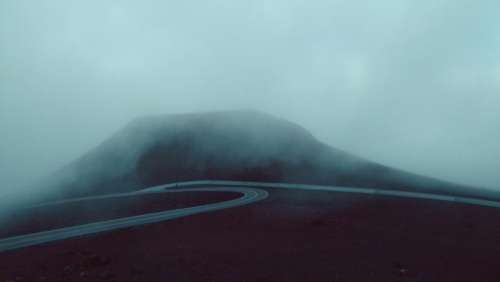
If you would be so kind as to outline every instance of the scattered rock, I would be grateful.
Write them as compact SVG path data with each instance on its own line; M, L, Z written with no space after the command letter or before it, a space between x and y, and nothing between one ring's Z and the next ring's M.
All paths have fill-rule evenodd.
M82 267L87 268L91 268L102 267L110 264L111 262L111 260L107 257L100 256L96 254L95 254L85 257L82 263Z
M393 265L397 274L401 276L408 276L409 274L409 270L406 266L399 262L395 262Z
M69 273L73 271L74 269L74 267L70 265L68 265L64 267L63 272L65 273Z
M80 273L80 277L83 278L87 277L88 276L87 272L83 271L81 272Z

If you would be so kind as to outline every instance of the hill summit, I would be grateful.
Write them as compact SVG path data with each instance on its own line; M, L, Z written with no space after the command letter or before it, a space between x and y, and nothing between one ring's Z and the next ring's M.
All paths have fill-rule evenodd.
M56 187L63 198L70 197L121 192L139 189L150 186L174 182L205 179L301 183L421 191L446 191L450 188L457 189L464 188L446 182L405 172L374 163L324 144L317 140L305 129L291 122L258 111L228 111L141 117L131 122L96 148L66 167L57 172L51 181L51 186Z

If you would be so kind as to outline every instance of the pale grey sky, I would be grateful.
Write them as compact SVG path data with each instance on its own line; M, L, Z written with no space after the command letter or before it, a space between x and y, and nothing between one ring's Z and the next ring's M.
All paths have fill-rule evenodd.
M500 189L500 2L493 0L451 0L325 1L287 0L141 1L1 0L0 6L0 193L26 185L69 162L93 147L136 116L147 114L253 108L283 117L303 125L321 140L334 146L388 165L457 182Z

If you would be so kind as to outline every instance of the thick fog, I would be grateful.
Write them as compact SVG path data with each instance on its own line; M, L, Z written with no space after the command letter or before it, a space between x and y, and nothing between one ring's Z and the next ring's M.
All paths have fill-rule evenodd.
M216 0L212 1L137 1L1 0L0 6L0 194L8 193L32 183L78 157L104 140L134 118L141 115L235 109L255 109L279 116L304 126L319 139L333 146L387 165L456 182L500 189L500 2L495 0L353 1Z

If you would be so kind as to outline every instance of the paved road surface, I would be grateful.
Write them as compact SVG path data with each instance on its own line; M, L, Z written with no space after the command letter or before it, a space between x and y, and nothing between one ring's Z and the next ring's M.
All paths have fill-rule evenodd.
M500 202L481 199L444 195L376 189L325 186L296 184L274 183L202 180L161 185L134 192L74 199L38 205L35 207L64 204L72 202L111 198L158 193L179 193L185 191L235 192L243 194L240 198L221 202L190 207L121 218L39 232L0 239L0 252L10 250L76 237L135 226L158 222L211 211L225 209L249 204L268 198L268 192L262 188L275 188L309 190L337 192L342 193L365 194L376 196L399 197L433 200L500 208Z

